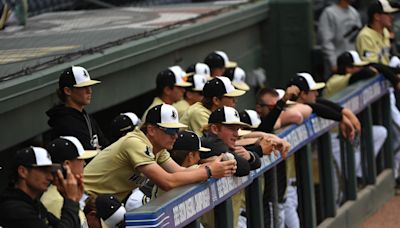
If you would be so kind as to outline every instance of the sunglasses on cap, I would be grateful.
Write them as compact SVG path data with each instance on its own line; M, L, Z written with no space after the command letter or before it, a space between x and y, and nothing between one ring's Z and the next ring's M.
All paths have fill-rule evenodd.
M160 129L165 133L169 135L173 135L178 134L179 130L179 128L168 128L160 127L159 125L159 129Z

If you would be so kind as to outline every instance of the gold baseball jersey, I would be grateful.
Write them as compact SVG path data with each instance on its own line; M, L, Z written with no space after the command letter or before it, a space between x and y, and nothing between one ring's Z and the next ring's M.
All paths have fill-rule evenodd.
M330 77L326 83L326 86L324 92L324 96L326 97L330 97L342 90L348 86L351 75L352 74L341 75L335 74Z
M57 187L53 185L51 185L48 189L42 196L40 200L49 212L50 212L54 215L59 219L61 218L61 211L64 203L64 199L62 195L58 192ZM81 207L79 211L79 216L82 228L88 228L88 224L86 218L86 217Z
M183 116L185 112L190 106L190 104L184 99L181 100L173 104L173 106L177 109L178 113L178 115L180 118L183 117Z
M365 27L361 30L356 39L356 49L359 54L361 59L370 62L377 63L381 63L387 65L390 60L390 34L386 27L383 31L383 35L378 32L367 26L363 26Z
M140 166L155 163L162 164L170 159L170 155L168 151L164 149L157 153L153 153L153 147L146 135L139 129L135 129L135 130L122 137L117 141L99 153L84 169L84 177L85 189L88 193L95 194L112 194L118 198L122 202L130 193L133 189L142 186L148 179L135 168Z
M181 123L186 125L200 137L203 135L202 128L208 124L209 115L210 116L211 115L211 111L205 107L203 105L200 101L190 106L180 120Z

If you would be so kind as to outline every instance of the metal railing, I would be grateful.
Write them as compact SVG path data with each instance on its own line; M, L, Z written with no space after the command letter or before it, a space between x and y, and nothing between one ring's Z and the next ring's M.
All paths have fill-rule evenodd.
M239 177L230 177L219 179L211 179L203 183L181 187L170 191L146 205L126 214L125 219L126 227L182 227L188 225L196 227L198 223L196 219L208 211L214 208L216 227L232 227L232 204L230 197L241 190L246 188L246 199L247 223L248 227L264 227L262 196L259 178L264 172L282 162L282 157L262 156L262 164L260 168L251 172L249 176ZM318 149L321 195L325 207L318 208L323 218L336 217L336 208L333 189L333 171L331 149L330 130L338 125L333 121L321 118L312 115L300 125L291 125L278 134L292 144L289 156L294 155L296 163L297 187L299 202L299 215L302 227L317 227L315 195L312 171L311 142L319 142L319 151ZM371 105L378 100L383 109L380 118L390 133L390 120L388 84L381 76L376 78L356 84L348 88L332 99L358 114L362 125L361 151L362 155L362 165L365 182L370 185L375 183L377 174L373 149ZM357 184L356 180L353 147L348 140L340 139L341 143L342 170L345 181L344 194L344 201L357 200ZM393 157L391 145L391 135L389 134L384 146L384 168L393 168Z

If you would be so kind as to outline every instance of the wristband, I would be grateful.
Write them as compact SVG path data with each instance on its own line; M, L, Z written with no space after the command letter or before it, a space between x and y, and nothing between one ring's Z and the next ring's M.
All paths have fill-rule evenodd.
M212 173L210 167L206 165L207 166L204 166L206 170L208 177L208 179L212 177Z

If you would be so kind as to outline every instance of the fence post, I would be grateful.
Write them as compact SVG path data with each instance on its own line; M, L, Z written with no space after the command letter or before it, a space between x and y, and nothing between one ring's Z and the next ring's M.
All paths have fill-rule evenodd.
M391 115L390 104L390 93L386 94L382 97L381 102L382 118L383 125L387 130L387 137L384 144L384 168L388 168L392 169L394 165L393 164L393 149L394 151L393 144L392 131L393 123Z
M333 181L333 162L332 155L331 136L329 132L327 132L320 137L319 140L318 152L319 164L320 177L321 191L323 202L324 207L323 208L325 217L333 217L336 215L334 186Z
M316 227L316 218L315 199L314 186L312 174L312 163L311 148L311 144L308 144L295 153L296 167L296 181L298 194L299 210L299 214L301 225L301 227Z
M346 200L356 200L357 196L357 182L355 170L355 158L353 145L350 143L348 139L344 139L340 134L340 140L341 162L341 169L343 174L345 186L344 193L344 197Z
M247 187L246 188L246 204L247 226L250 227L255 227L264 228L263 213L263 204L261 192L260 187L260 183L259 178L255 178L251 184Z
M367 106L360 114L362 128L361 141L361 161L363 176L366 181L366 183L371 185L375 184L376 180L376 165L375 160L374 145L372 131L372 122L371 107Z
M233 199L229 198L223 202L215 207L214 211L215 215L215 227L223 227L230 228L234 227L233 224L233 217L232 204L232 200Z

